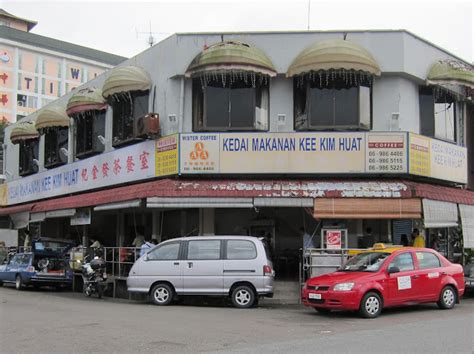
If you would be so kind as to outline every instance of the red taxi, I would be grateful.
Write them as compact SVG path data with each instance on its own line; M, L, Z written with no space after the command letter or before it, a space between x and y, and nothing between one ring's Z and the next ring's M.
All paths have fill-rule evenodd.
M384 308L403 305L436 302L441 309L452 309L464 293L464 274L461 265L453 264L433 249L405 247L399 248L381 248L368 250L354 256L345 265L335 272L311 278L306 283L302 292L302 300L305 306L312 307L319 312L328 312L332 310L357 310L364 318L376 318Z

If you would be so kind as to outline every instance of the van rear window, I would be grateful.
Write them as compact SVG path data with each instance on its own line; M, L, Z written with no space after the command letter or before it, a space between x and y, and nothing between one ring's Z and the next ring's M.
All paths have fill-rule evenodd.
M233 260L237 260L254 259L257 257L257 251L254 243L250 241L244 240L227 240L227 259Z

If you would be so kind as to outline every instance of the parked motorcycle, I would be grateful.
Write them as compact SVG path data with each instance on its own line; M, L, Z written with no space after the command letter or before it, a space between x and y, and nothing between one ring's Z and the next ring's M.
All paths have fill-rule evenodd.
M107 279L106 266L105 261L101 258L97 256L90 260L88 260L89 256L86 256L82 265L83 291L85 295L90 297L94 294L97 294L99 299L102 297L105 287L105 283Z

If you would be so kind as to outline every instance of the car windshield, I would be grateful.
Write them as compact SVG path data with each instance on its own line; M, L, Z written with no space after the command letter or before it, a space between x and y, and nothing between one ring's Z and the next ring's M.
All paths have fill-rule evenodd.
M70 245L69 244L64 242L50 241L38 241L34 243L34 247L36 251L45 251L56 252L60 253L67 249Z
M357 255L352 258L342 267L341 267L340 271L360 271L375 272L379 270L384 261L391 253L379 252L369 252L367 253L361 253Z

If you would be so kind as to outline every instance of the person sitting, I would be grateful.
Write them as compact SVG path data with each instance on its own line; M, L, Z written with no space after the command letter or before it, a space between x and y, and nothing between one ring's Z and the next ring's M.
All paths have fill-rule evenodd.
M140 257L144 255L147 251L151 249L156 245L158 244L157 240L153 238L148 242L146 242L141 246L140 251Z

